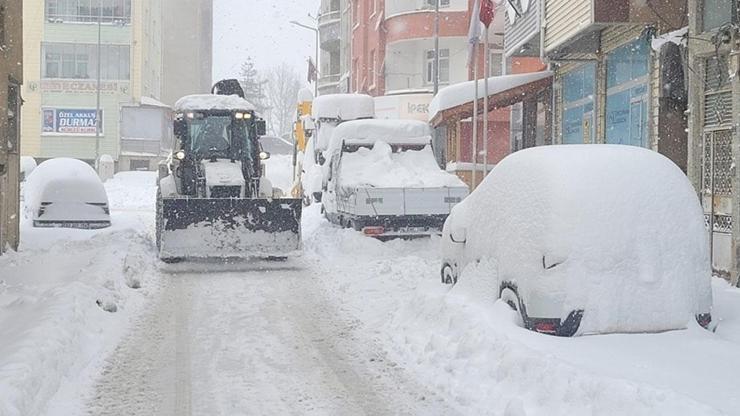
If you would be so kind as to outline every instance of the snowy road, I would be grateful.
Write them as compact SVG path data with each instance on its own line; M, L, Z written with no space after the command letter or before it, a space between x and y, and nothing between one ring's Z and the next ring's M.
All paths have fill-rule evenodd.
M388 360L382 348L358 333L358 325L338 311L319 289L315 279L320 278L301 262L234 266L239 271L194 273L177 270L183 268L171 267L167 270L170 282L152 313L145 317L111 358L96 389L95 398L89 406L89 413L99 415L121 415L292 414L301 415L354 414L382 415L455 414L443 402L416 382L399 366Z
M740 291L717 279L714 283L714 315L720 325L714 334L697 327L659 334L612 334L563 339L529 332L516 325L512 312L503 303L494 301L484 282L462 281L452 289L439 283L439 239L381 242L329 224L315 205L303 213L304 257L284 263L163 265L156 260L152 241L154 176L147 173L129 173L106 183L112 207L114 227L96 232L23 228L23 249L0 259L0 416L136 415L339 414L446 414L520 416L549 415L737 415L740 404L735 381L740 371ZM277 157L269 168L275 183L289 179L288 160Z

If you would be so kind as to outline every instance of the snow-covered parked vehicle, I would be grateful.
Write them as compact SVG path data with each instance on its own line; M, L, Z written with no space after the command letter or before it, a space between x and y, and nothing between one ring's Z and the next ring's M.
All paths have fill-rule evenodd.
M375 114L375 101L371 96L360 94L329 94L316 97L312 104L312 117L315 130L307 146L302 165L303 169L302 182L305 199L311 198L320 203L322 196L322 168L327 157L325 153L330 144L333 133L337 126L347 121L374 118Z
M425 122L406 120L357 120L341 124L334 131L323 173L324 198L322 202L327 218L332 222L380 238L426 236L440 233L443 224L451 209L468 195L469 189L458 177L440 169L435 160L431 145L430 129Z
M37 166L37 162L33 157L29 156L21 156L20 161L20 181L23 182L30 176Z
M105 188L97 174L91 166L77 159L65 158L49 159L38 165L27 179L24 188L24 200L26 217L30 219L34 227L53 227L95 229L110 227L111 221L108 200Z
M531 148L512 154L499 163L474 192L454 209L443 227L441 276L443 283L454 284L459 279L488 279L496 295L519 313L526 328L540 332L564 336L580 334L622 332L654 332L686 328L692 318L706 328L711 322L711 272L706 231L701 208L694 189L679 168L662 155L642 148L613 145L568 145Z

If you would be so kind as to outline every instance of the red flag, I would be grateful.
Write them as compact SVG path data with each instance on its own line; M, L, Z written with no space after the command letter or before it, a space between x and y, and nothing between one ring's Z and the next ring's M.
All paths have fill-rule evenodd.
M308 63L308 83L315 82L318 80L318 71L315 64L314 65L313 59L309 58Z
M493 0L482 0L480 6L480 20L484 25L487 29L490 26L495 15L495 8Z

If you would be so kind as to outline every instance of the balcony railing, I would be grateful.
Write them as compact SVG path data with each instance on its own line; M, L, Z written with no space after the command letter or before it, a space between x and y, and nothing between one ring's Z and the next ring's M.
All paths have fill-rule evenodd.
M322 12L319 18L318 23L320 27L326 25L339 22L341 15L341 11L337 10L338 11L332 11Z

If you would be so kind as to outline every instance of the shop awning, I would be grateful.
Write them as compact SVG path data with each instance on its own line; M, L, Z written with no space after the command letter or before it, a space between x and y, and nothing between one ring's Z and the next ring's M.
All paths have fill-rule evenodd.
M483 113L484 82L488 82L489 102L489 111L494 109L507 107L522 101L527 97L537 93L549 87L552 82L553 71L542 71L539 72L498 76L478 81L479 111ZM435 127L449 120L460 120L472 117L473 113L473 102L475 98L475 81L468 81L443 88L433 99L430 105L429 112L430 124Z

